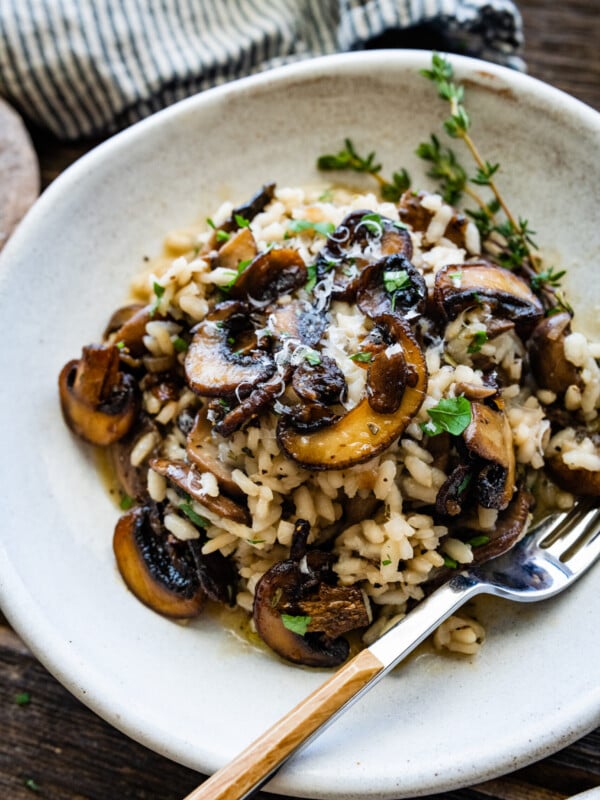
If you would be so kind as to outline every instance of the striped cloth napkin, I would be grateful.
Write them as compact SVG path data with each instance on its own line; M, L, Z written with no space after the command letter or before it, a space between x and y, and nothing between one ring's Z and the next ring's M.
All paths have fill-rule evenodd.
M0 93L33 123L67 140L112 133L178 100L218 84L285 63L324 54L375 47L418 47L465 53L519 68L518 52L522 42L521 17L511 0L0 0Z

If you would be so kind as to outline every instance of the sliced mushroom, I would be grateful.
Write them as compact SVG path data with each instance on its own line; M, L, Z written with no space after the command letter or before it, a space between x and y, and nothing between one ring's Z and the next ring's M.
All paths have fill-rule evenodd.
M146 414L140 414L136 422L127 434L110 446L110 454L118 483L125 493L130 497L139 500L144 500L148 498L147 485L147 477L150 458L156 454L155 449L160 441L160 435L156 425ZM151 437L156 444L142 461L138 463L132 463L132 454L136 446L146 436Z
M153 529L161 523L157 519L157 511L148 506L138 506L119 518L114 532L113 547L119 571L128 587L139 600L152 609L166 616L177 618L197 617L204 603L204 593L201 588L194 563L187 542L171 541Z
M371 318L390 313L396 313L411 319L419 316L424 311L427 298L427 290L423 276L408 259L401 255L393 255L384 258L364 268L358 281L357 290L357 305L362 312Z
M229 218L219 229L229 232L239 230L241 222L246 223L251 221L268 206L274 196L276 185L275 183L267 183L246 202L234 208Z
M573 363L567 360L564 345L565 339L571 332L571 317L568 313L564 312L545 317L535 328L528 343L530 365L537 384L540 388L549 390L561 396L572 385L581 386L582 380L579 371Z
M379 353L369 365L366 385L367 397L370 407L375 411L381 414L391 414L397 411L401 404L403 395L407 386L415 386L417 381L417 373L413 366L407 364L404 350L396 345Z
M403 432L419 409L424 399L427 385L427 369L424 355L407 323L394 315L383 315L376 321L387 330L390 338L401 346L406 363L416 377L406 384L398 408L392 413L380 413L374 410L367 397L330 426L310 433L304 433L294 430L283 417L278 424L278 440L281 447L288 456L303 466L314 470L341 469L367 461L390 446Z
M188 384L192 390L203 396L210 397L221 397L234 394L239 387L244 387L247 392L258 383L266 379L273 373L275 366L270 356L256 349L248 353L242 353L234 349L237 334L241 331L247 331L249 323L248 309L244 304L234 301L226 301L215 308L214 312L196 327L193 338L188 348L185 359L185 370Z
M508 551L525 535L530 518L530 511L533 505L533 496L525 490L519 489L515 494L507 508L499 515L492 531L484 531L488 541L472 546L473 558L473 563L481 564ZM477 541L478 537L474 535L471 539ZM472 528L470 529L476 533L476 529Z
M331 567L332 559L323 553L305 550L308 525L303 519L297 522L290 559L274 564L262 577L256 587L253 610L253 619L258 633L268 646L283 658L294 663L318 667L336 666L347 658L349 651L348 642L340 636L352 629L366 626L369 622L369 616L362 593L357 587L339 587L335 585L336 576ZM286 620L302 619L307 630L303 635L290 629L289 621L286 627Z
M409 259L412 255L412 243L410 235L404 226L386 217L368 210L364 209L349 213L335 231L328 236L326 244L319 253L316 264L318 280L322 280L332 270L334 274L332 296L336 299L352 302L356 295L360 273L365 266L386 256L397 254Z
M280 296L300 288L306 284L308 275L306 266L300 254L292 248L274 248L258 255L239 275L229 290L231 298L249 301L251 304L261 306L273 301Z
M112 341L119 344L125 352L134 357L138 358L147 353L143 338L146 334L146 325L153 320L161 320L165 318L151 305L144 305L136 307L130 306L117 312L117 318L122 318L123 322L120 326L112 331ZM127 308L131 309L132 313L127 315ZM109 325L114 321L114 314Z
M143 303L132 303L117 309L111 316L104 331L103 338L106 339L113 333L123 327L133 316L146 307Z
M347 388L345 377L335 360L325 355L320 355L320 361L314 365L305 360L295 369L292 379L292 386L299 397L308 402L330 405L340 402Z
M184 492L189 495L198 503L209 511L218 516L243 524L249 524L249 518L248 511L239 504L231 499L220 494L216 496L209 495L202 486L202 473L195 467L182 461L163 458L152 458L150 462L150 467Z
M443 516L455 517L461 514L472 483L473 475L473 469L472 465L466 464L459 464L451 473L438 491L436 499L436 511Z
M477 500L483 507L502 510L507 507L513 495L515 488L516 466L511 428L506 415L498 401L493 408L480 402L471 402L471 421L463 433L464 442L471 455L481 459L484 464L477 477Z
M464 309L484 304L490 307L494 313L505 315L516 323L525 324L535 323L543 316L544 310L541 302L524 280L514 273L484 261L445 266L436 274L434 290L434 299L442 314L449 319L454 319Z
M253 235L248 226L240 229L234 234L221 246L213 260L213 266L236 270L238 269L239 264L253 260L257 254L257 246Z
M560 488L579 496L600 497L600 433L592 433L583 428L568 427L552 437L546 452L546 465L549 473Z
M211 426L208 421L205 409L201 409L197 414L187 439L186 453L189 460L203 472L211 472L216 478L221 490L234 499L240 500L244 498L244 494L232 477L232 470L226 466L219 457L217 445L213 442Z
M275 373L264 383L255 389L238 405L224 415L214 426L214 431L226 438L253 419L266 407L272 404L285 390L286 384L292 375L292 368L289 364L280 372Z
M421 205L423 200L430 195L423 190L417 194L411 191L407 191L401 197L398 209L400 220L411 227L413 231L424 233L426 232L435 213ZM468 249L466 238L469 221L461 212L455 212L450 219L443 236L461 249Z
M223 555L219 550L206 554L202 553L201 539L193 539L188 541L188 545L196 566L199 583L204 594L211 600L233 606L235 605L237 582L237 573L233 561Z
M293 300L285 305L279 305L268 308L267 329L277 340L282 341L286 339L296 339L310 347L314 347L321 339L327 327L328 322L327 315L307 302L299 300Z
M128 432L136 419L138 408L138 394L134 377L119 370L119 349L112 344L83 347L81 359L67 362L59 376L59 390L61 406L66 423L72 431L85 440L95 445L106 446L118 440Z

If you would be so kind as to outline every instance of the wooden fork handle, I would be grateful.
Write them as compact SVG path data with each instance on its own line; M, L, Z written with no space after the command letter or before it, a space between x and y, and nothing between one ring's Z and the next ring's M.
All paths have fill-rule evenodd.
M383 664L368 650L363 650L341 668L329 679L251 744L234 759L187 796L184 800L240 800L257 788L312 734L348 702L378 673L383 669Z

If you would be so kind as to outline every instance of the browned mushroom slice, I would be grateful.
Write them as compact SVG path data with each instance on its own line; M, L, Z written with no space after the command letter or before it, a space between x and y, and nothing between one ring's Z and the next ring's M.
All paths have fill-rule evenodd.
M407 323L394 315L382 315L376 322L388 330L390 338L401 346L407 364L415 376L404 388L399 406L393 413L380 413L374 410L367 397L330 426L310 433L304 433L294 430L282 417L278 426L278 440L281 447L288 456L303 466L314 470L340 469L367 461L390 446L403 432L419 409L424 399L427 385L427 369L424 355Z
M170 460L166 458L152 458L150 462L150 467L184 492L206 509L216 515L243 524L249 524L249 518L248 511L243 507L233 500L220 494L215 497L208 494L202 486L202 473L194 466L178 460Z
M408 191L401 197L398 209L400 220L411 227L416 232L426 232L434 215L432 211L423 206L422 201L429 193L422 191L415 195L412 191ZM460 248L467 249L466 242L466 233L469 222L467 218L459 212L455 212L447 225L443 236Z
M249 321L247 309L243 304L233 301L228 301L216 307L213 313L197 326L185 357L185 371L188 384L192 390L203 396L212 397L220 397L234 394L240 386L249 392L252 387L273 373L275 366L270 356L256 349L247 354L237 351L236 338L240 333L248 330Z
M152 510L146 506L138 506L119 518L114 532L113 547L119 570L127 586L140 601L159 613L174 618L196 617L204 604L204 594L200 586L195 565L186 542L174 542L161 535L157 535L151 520Z
M571 317L568 313L562 312L545 318L536 326L528 343L530 364L534 377L540 388L549 390L561 396L571 385L581 386L582 382L580 374L575 365L567 360L564 347L565 337L571 333Z
M307 552L297 542L292 548L291 558L277 563L263 575L256 587L253 611L253 618L258 633L268 646L283 658L294 663L318 667L336 666L348 658L349 644L340 636L350 630L366 626L370 621L362 592L355 587L340 587L335 585L336 576L331 567L331 558L317 551ZM308 535L308 524L301 519L296 526L295 538Z
M188 545L196 566L200 586L207 597L211 600L233 606L235 605L237 582L237 573L233 561L223 555L219 550L206 554L202 553L202 543L200 539L193 539L188 541Z
M470 539L472 543L473 563L481 564L506 552L524 536L530 519L530 513L533 503L533 496L522 488L514 496L507 508L500 513L492 531L482 531L483 536L476 535L476 530Z
M140 306L125 318L122 309L120 313L123 317L123 321L120 326L112 331L112 340L125 350L129 354L134 357L139 357L145 354L146 350L143 339L146 333L146 325L151 321L165 319L152 305Z
M427 298L427 291L424 278L408 259L401 255L393 255L382 259L364 268L358 281L357 292L357 305L364 314L373 318L385 313L397 313L411 319L419 316L424 311Z
M451 473L439 489L436 499L436 510L440 515L455 517L461 513L472 482L473 474L473 465L459 464Z
M441 312L449 319L453 319L464 309L484 304L488 306L496 313L503 314L516 323L534 323L543 316L543 305L524 280L512 272L484 261L478 261L455 265L447 265L438 272L435 279L434 298Z
M292 248L274 248L258 255L239 275L229 290L230 296L235 299L246 300L252 304L262 306L274 300L280 296L300 288L306 284L308 275L306 266L300 254Z
M500 513L492 530L481 530L476 521L468 520L460 528L461 538L471 544L473 556L473 560L469 565L469 569L476 564L482 564L509 551L526 533L530 518L530 511L533 505L533 496L527 491L520 489L515 494L508 507ZM430 593L459 571L464 568L464 564L453 568L446 566L432 572L431 576L424 587L426 594Z
M135 424L127 434L110 446L110 454L118 484L129 497L141 500L147 498L147 478L149 459L155 454L154 449L139 463L133 464L131 459L135 446L146 436L153 437L157 446L160 440L160 436L156 425L146 414L140 414Z
M230 498L220 494L215 497L206 493L202 485L202 473L191 464L187 464L183 461L171 461L167 458L151 458L150 463L151 468L186 493L202 506L218 516L246 525L251 521L247 509Z
M258 251L254 237L248 226L240 229L227 240L219 249L213 261L213 266L236 270L241 262L248 262L252 260L256 257Z
M515 487L516 466L511 428L506 415L501 407L494 408L479 402L471 402L471 421L463 433L463 439L470 453L485 462L477 478L477 498L482 507L502 510L507 507L513 495Z
M406 386L415 385L417 380L417 373L407 362L403 348L396 350L390 348L376 355L368 369L366 387L369 405L375 411L381 414L392 414L400 407Z
M187 444L186 451L188 459L203 472L211 472L217 480L221 491L235 499L240 500L244 498L244 494L232 477L232 470L219 458L218 449L212 437L212 429L208 421L205 409L201 409L197 414L192 427L187 437Z
M293 300L285 305L271 307L267 310L268 316L267 323L269 332L278 340L289 339L297 339L304 344L313 347L320 341L327 327L328 322L327 317L324 313L305 301Z
M549 473L560 488L579 496L600 497L600 469L587 468L587 464L600 465L600 433L592 433L583 428L569 427L553 436L546 454L546 465ZM583 460L577 457L577 450L585 450L582 454Z
M311 431L333 424L339 417L331 408L318 402L304 402L291 407L285 411L286 418L297 430L306 432Z
M327 405L339 403L347 388L345 377L335 360L325 355L320 355L318 363L312 364L306 360L298 366L294 372L292 379L292 386L299 397L308 402L318 402Z
M95 445L106 446L116 441L126 434L135 421L138 408L138 395L134 377L119 370L119 350L113 344L83 347L81 359L67 362L59 375L59 390L61 406L66 423L72 431L85 440Z
M462 395L471 400L484 400L494 396L499 392L496 386L482 385L465 382L457 382L455 386L455 391L456 395Z
M355 298L361 271L366 265L383 257L398 254L410 259L412 255L412 243L409 232L403 226L391 219L366 209L350 212L344 219L335 231L328 236L327 241L317 257L316 267L318 280L322 280L329 272L333 271L334 279L332 294L333 298L351 302Z
M234 208L229 218L219 229L229 232L237 230L251 221L268 206L274 196L276 185L275 183L270 183L265 185L246 202Z
M132 303L116 310L111 316L104 331L103 338L106 339L113 333L118 330L134 316L138 312L147 306L141 303Z
M222 436L227 437L254 418L266 407L273 404L276 399L285 391L285 386L292 374L292 367L288 365L281 374L277 372L263 384L252 391L250 395L234 408L226 413L224 417L214 425L214 430Z

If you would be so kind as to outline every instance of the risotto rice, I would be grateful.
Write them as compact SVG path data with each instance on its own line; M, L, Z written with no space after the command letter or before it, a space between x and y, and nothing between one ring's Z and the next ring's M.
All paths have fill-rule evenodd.
M494 555L499 533L511 527L511 544L525 533L533 511L532 492L540 505L572 505L574 484L560 479L563 473L600 475L596 428L600 401L599 347L566 327L563 354L575 378L566 386L556 386L530 367L533 357L527 339L545 315L530 287L512 284L498 293L471 290L468 282L498 268L487 261L477 228L436 194L408 193L398 205L344 189L271 188L260 204L244 214L225 202L201 230L181 230L167 236L164 256L154 260L132 283L136 304L110 323L101 347L118 349L119 369L134 377L138 397L134 420L117 442L110 442L126 502L151 509L153 537L169 544L178 569L184 561L180 548L193 547L196 566L215 553L227 566L228 600L256 619L257 585L276 565L289 563L300 520L310 527L303 553L325 552L330 592L353 589L352 607L362 605L361 638L367 645L407 613L440 580L463 565ZM423 355L426 374L419 402L388 442L345 464L309 462L330 430L341 430L359 406L379 420L400 415L402 392L416 391L414 369L405 357L409 339ZM485 633L479 622L464 616L448 619L433 639L437 648L473 655ZM461 432L436 427L440 409L457 410L461 398L469 416ZM291 603L285 626L296 638L311 635L310 616ZM297 319L310 318L311 333L300 335L285 312L292 307ZM478 441L477 423L499 427L495 441ZM136 587L136 577L123 575L143 601L168 614ZM262 258L267 272L277 260L278 275L267 280L255 264ZM401 317L406 339L397 338L391 317ZM337 388L317 382L318 367ZM196 589L181 589L188 603L200 593ZM297 456L295 446L301 439L310 455ZM204 389L207 373L222 389ZM242 280L254 271L253 285L241 290ZM389 370L381 377L374 367L377 362ZM544 469L552 460L561 462L554 471Z

